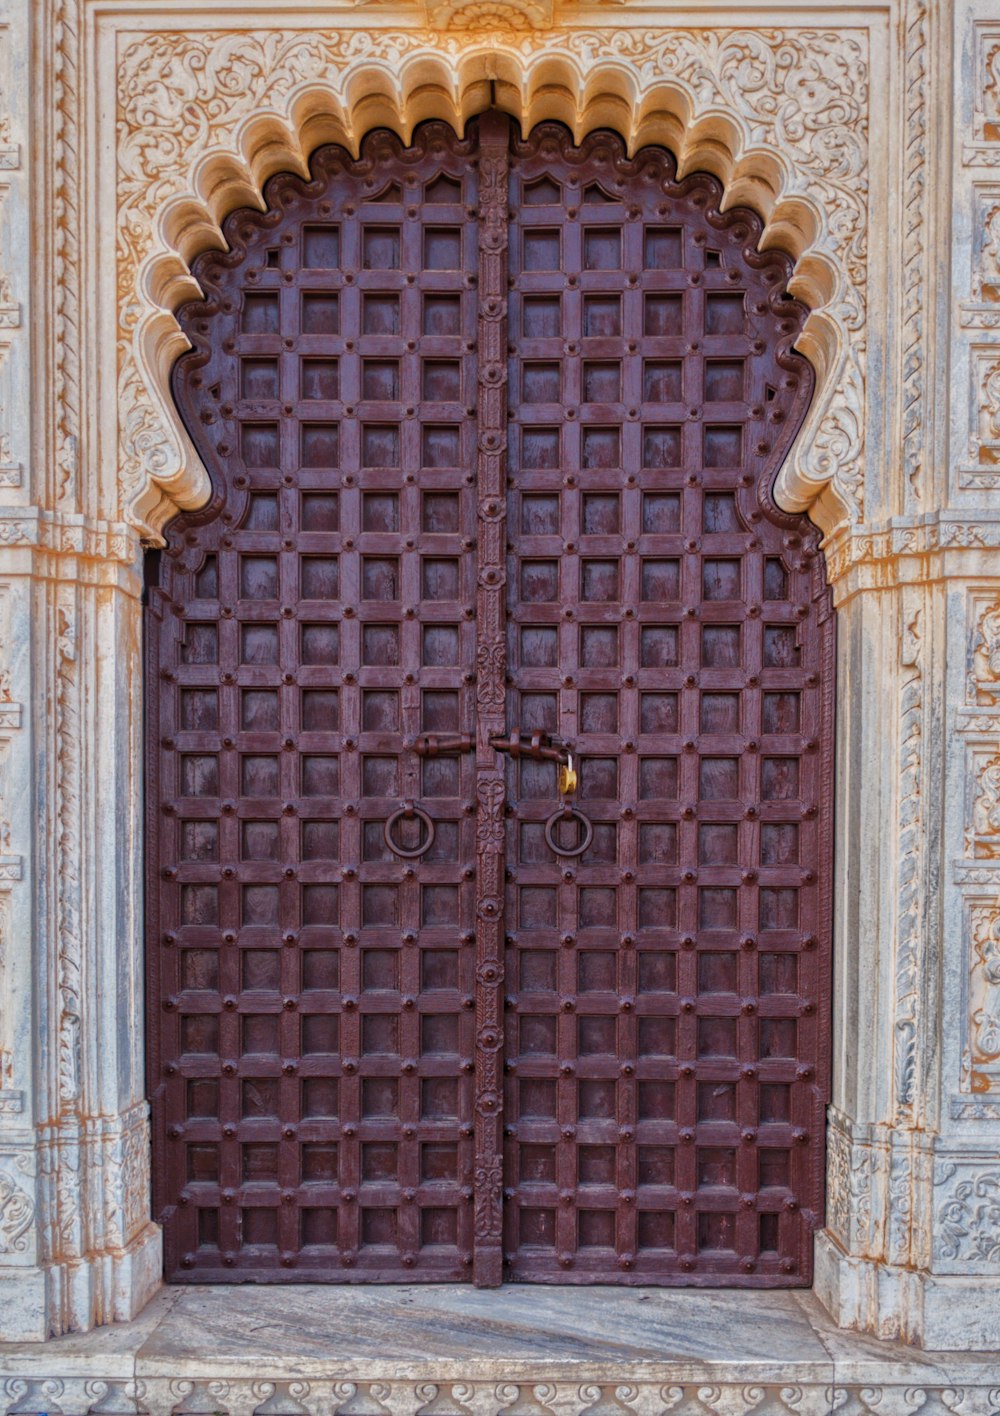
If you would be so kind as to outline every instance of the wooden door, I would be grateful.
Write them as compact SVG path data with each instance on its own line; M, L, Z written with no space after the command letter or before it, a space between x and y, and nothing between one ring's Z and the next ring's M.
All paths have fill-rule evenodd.
M207 299L181 312L193 348L176 366L176 397L217 484L211 508L173 524L150 609L150 880L154 1098L158 1129L157 1203L165 1228L168 1275L189 1279L459 1279L471 1274L475 1016L475 787L469 754L422 758L411 749L420 732L466 732L475 722L475 495L468 469L476 453L476 178L471 144L432 124L409 151L384 133L369 140L359 163L335 147L317 153L310 183L284 175L268 184L268 213L237 212L225 225L230 255L207 254L195 267Z
M573 148L557 125L544 125L512 150L511 321L508 575L509 723L559 736L579 760L578 808L594 832L586 851L579 820L558 822L555 854L544 833L557 793L555 763L513 760L508 771L506 1246L511 1277L542 1281L769 1285L809 1281L813 1230L821 1210L827 1040L832 622L816 535L806 521L778 514L768 488L809 403L813 372L790 348L806 312L786 295L788 259L755 252L761 224L740 208L719 216L720 186L706 175L675 183L670 155L650 148L628 162L619 139L602 133Z
M788 260L755 252L760 223L744 210L718 215L721 189L708 177L675 184L670 156L649 148L630 163L609 134L574 148L555 124L511 144L506 118L492 113L459 140L443 124L425 124L409 149L382 132L366 140L359 160L332 146L315 154L310 182L284 174L267 185L267 212L236 212L225 225L230 252L205 254L194 268L206 297L180 313L193 348L175 368L175 397L214 481L212 504L173 523L150 579L148 626L149 1040L157 1216L165 1226L167 1276L187 1281L539 1280L766 1284L806 1282L821 1199L828 978L832 622L815 532L774 509L767 490L808 405L812 371L791 349L805 311L787 298ZM559 777L572 750L579 787Z

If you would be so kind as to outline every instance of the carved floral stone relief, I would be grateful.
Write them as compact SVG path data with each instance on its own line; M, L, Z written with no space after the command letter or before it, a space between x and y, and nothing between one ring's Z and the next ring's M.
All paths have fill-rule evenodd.
M1000 597L979 602L972 660L972 671L970 677L970 699L978 704L997 706L1000 699Z
M1000 342L969 345L969 446L958 468L958 486L965 490L993 491L1000 486ZM968 296L959 303L958 320L960 327L973 331L1000 331L1000 190L994 182L972 181L968 195L957 198L969 202L972 225L972 270ZM973 26L974 63L977 80L973 92L973 140L963 147L963 167L983 169L985 173L1000 166L1000 110L998 106L997 74L1000 69L1000 28L980 22Z
M801 510L832 485L840 518L862 516L868 255L868 59L866 31L582 28L547 31L542 39L506 25L479 35L452 29L429 36L417 30L162 32L120 39L118 122L118 207L119 409L123 510L152 535L178 505L197 505L208 495L205 474L176 420L167 391L166 371L183 345L169 309L193 293L182 262L217 236L222 210L257 198L258 175L248 154L267 132L284 165L301 167L313 142L301 129L354 144L371 121L391 122L409 131L411 93L439 88L441 116L454 118L489 101L480 81L484 59L527 126L541 113L539 94L568 88L613 101L636 143L652 140L646 110L661 109L657 133L677 148L682 167L721 161L735 188L760 204L766 191L785 240L799 243L799 287L815 311L801 343L822 372L820 389L794 457L782 472L785 504ZM563 113L544 112L586 126L575 106Z
M986 1157L978 1157L963 1164L955 1162L939 1162L935 1175L935 1187L939 1195L935 1218L935 1257L948 1263L959 1262L977 1267L990 1266L1000 1261L1000 1176Z
M972 954L970 970L970 999L971 1047L973 1066L979 1063L995 1064L996 1072L1000 1071L1000 1034L1000 904L974 906L972 912ZM973 1073L980 1078L980 1084L973 1083L973 1090L987 1090L990 1084L988 1075Z
M972 827L968 837L972 855L978 858L1000 858L1000 754L989 755L985 752L978 752L973 754L973 798Z
M6 1263L29 1256L34 1248L30 1232L35 1218L35 1206L24 1176L25 1157L20 1154L0 1156L0 1258Z

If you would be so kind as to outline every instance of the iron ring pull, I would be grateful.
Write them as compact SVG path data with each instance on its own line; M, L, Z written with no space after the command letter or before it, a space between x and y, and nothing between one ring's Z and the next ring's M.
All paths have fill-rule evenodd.
M546 842L555 855L565 857L577 857L582 855L589 847L593 839L594 831L592 823L578 807L566 803L552 814L545 823L544 834ZM558 821L575 819L582 825L581 838L575 847L567 848L558 845L554 837L554 829Z
M415 859L424 855L431 847L435 839L436 829L432 818L422 808L409 801L389 816L384 825L383 833L386 844L393 853L404 859ZM426 826L426 837L418 847L408 848L397 844L393 839L392 832L394 825L401 819L412 820L415 816Z

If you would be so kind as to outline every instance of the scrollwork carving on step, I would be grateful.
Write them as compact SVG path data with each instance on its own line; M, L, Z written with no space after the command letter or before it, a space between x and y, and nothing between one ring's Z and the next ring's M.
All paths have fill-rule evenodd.
M513 1383L501 1383L496 1388L496 1399L505 1403L498 1416L552 1416L551 1400L559 1394L556 1385L546 1383L519 1386Z
M416 1399L423 1403L416 1411L416 1416L472 1416L472 1412L466 1403L475 1397L475 1389L472 1385L465 1383L442 1385L427 1382L417 1384L415 1391Z
M788 1416L793 1413L801 1402L803 1394L801 1387L788 1385L780 1388L749 1385L744 1387L742 1393L743 1399L747 1404L747 1416L752 1412L756 1416Z
M712 114L714 150L769 197L762 198L814 258L805 268L806 297L822 314L806 326L802 344L826 374L795 452L780 474L779 496L801 510L832 483L838 510L830 521L862 516L868 257L868 43L866 30L577 27L515 33L498 25L486 31L341 29L145 33L124 46L119 69L117 264L121 492L132 519L155 530L178 504L195 505L207 495L207 483L172 409L165 376L181 344L169 311L190 293L190 281L179 276L178 252L170 248L163 213L183 210L209 233L216 221L192 186L196 172L213 172L214 191L233 190L232 206L245 199L254 159L240 155L244 137L256 151L286 150L288 166L301 163L293 113L315 109L316 96L350 136L356 101L372 86L357 82L368 69L403 122L418 81L426 94L428 71L442 74L441 116L462 120L461 94L480 81L484 49L510 76L525 128L542 116L537 95L559 90L556 77L571 66L597 117L602 93L634 93L631 122L637 132L652 95L676 121L680 159L700 163L700 115ZM787 161L787 190L773 196L775 151ZM259 145L249 136L269 128L272 141ZM158 306L147 293L152 287L166 292ZM295 106L308 89L313 101Z
M677 1386L666 1386L661 1389L661 1398L668 1403L667 1410L670 1416L716 1416L720 1408L718 1404L724 1395L720 1386L703 1386L688 1388Z
M591 1383L581 1386L578 1393L579 1399L585 1404L578 1416L620 1416L631 1411L631 1403L635 1402L639 1391L634 1385L596 1384Z
M829 1397L831 1404L831 1416L875 1416L883 1392L877 1387L868 1386L863 1388L835 1388L830 1390Z
M390 1395L390 1389L387 1384L379 1382L369 1383L335 1382L333 1388L334 1395L338 1402L334 1410L334 1416L390 1416L390 1408L383 1403Z

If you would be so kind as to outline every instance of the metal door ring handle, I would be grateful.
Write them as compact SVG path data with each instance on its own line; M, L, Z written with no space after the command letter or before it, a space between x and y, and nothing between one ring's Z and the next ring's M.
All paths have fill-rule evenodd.
M592 823L576 806L565 805L554 812L546 821L544 831L545 839L551 850L558 856L575 857L582 855L591 844L594 832ZM575 819L581 824L582 829L581 838L574 848L566 848L557 844L554 837L554 829L557 822L561 820Z
M383 833L386 844L398 856L405 859L415 859L426 853L433 844L435 837L435 825L430 816L421 808L410 802L391 814L385 823ZM408 848L396 844L392 837L392 830L396 822L401 819L412 819L416 817L426 825L426 838L418 847Z

